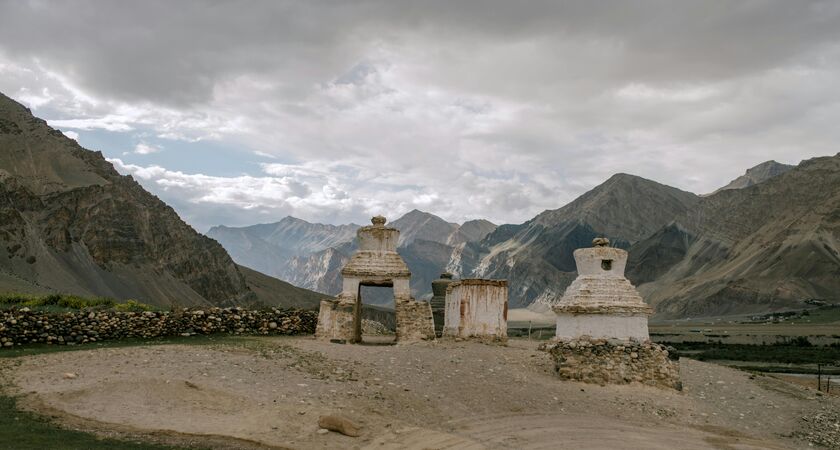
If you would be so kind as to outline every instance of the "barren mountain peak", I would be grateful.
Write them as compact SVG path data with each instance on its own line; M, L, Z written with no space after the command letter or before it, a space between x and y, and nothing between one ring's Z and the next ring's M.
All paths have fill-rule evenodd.
M770 160L759 164L746 170L744 174L733 180L725 186L720 188L713 193L716 193L724 190L735 189L740 189L752 186L766 181L772 178L782 174L794 168L795 166L779 163L774 160Z
M769 308L787 308L800 306L809 298L836 299L840 250L836 238L840 222L840 156L810 159L793 168L746 189L728 189L706 197L696 207L677 218L678 228L663 229L631 247L627 273L642 284L641 290L663 315L673 317L730 314L765 311Z

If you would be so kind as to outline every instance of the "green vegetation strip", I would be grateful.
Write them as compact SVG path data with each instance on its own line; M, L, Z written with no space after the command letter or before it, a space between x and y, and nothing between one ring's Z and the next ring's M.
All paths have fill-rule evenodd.
M0 294L0 308L7 308L14 307L21 308L26 307L32 309L52 311L90 309L113 309L119 311L132 311L139 312L152 310L152 307L134 300L128 300L122 303L110 298L88 298L65 294L54 294L43 296L39 296L24 294Z
M171 450L179 447L173 447L111 439L102 439L90 433L69 430L61 428L34 414L17 410L15 398L0 395L0 448L6 449L27 450L57 449L74 450L120 449L133 450Z
M813 346L807 343L807 338L798 345L756 345L734 344L688 343L668 343L680 352L684 352L685 356L702 361L718 361L722 360L792 364L811 364L840 365L840 346Z
M840 376L840 369L826 368L822 368L818 369L812 365L808 366L760 366L738 365L732 365L731 367L746 371L757 372L781 374L807 374L814 375L821 374L826 379L825 377L831 377Z

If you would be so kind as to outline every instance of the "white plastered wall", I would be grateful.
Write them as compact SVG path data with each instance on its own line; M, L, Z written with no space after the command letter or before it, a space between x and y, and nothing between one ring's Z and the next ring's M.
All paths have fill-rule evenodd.
M556 339L571 340L585 335L594 338L633 339L643 341L649 340L647 316L616 316L600 314L583 315L563 314L558 314L556 321Z

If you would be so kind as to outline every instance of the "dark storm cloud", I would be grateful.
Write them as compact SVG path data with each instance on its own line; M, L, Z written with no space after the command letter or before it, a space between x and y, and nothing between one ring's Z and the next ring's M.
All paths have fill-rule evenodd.
M690 81L715 79L763 70L797 59L826 43L837 42L840 5L836 2L746 1L662 2L516 2L504 1L450 2L282 2L153 1L133 2L78 1L49 2L12 0L3 2L0 20L0 47L14 57L38 57L69 73L91 92L127 100L150 100L177 104L209 101L218 80L250 72L271 73L290 96L300 84L320 80L354 64L373 43L406 40L437 50L442 61L480 47L544 40L543 62L527 59L522 66L485 74L476 83L489 91L495 82L525 86L520 77L551 83L551 79L586 78L601 81ZM592 55L578 55L566 61L552 61L552 45L561 58L570 42L585 51L602 52L612 60L574 66Z
M176 172L148 164L120 161L118 165L150 186L193 216L194 224L220 220L218 216L199 217L206 202L244 212L237 222L255 211L362 221L370 210L428 209L452 220L483 216L499 221L521 221L546 208L555 208L618 171L633 173L697 192L709 192L754 164L773 158L789 163L820 154L836 153L840 132L833 124L840 119L840 1L691 1L563 2L461 1L251 2L187 1L0 1L0 89L29 104L55 111L53 123L68 129L131 132L139 128L155 130L162 139L211 139L284 161L242 180Z

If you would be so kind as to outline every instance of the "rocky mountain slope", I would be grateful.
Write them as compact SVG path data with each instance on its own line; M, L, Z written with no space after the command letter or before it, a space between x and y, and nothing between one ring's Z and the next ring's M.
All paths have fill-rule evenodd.
M132 298L156 305L284 304L286 294L299 304L314 305L321 296L238 267L218 243L197 233L180 219L174 210L146 191L130 177L118 174L99 152L88 151L35 117L23 106L0 93L0 290L37 293L63 292L89 296L106 296L121 299Z
M804 300L816 298L840 303L840 246L840 156L810 160L794 168L770 161L748 170L745 176L705 198L632 175L618 174L562 208L546 211L525 223L496 226L482 221L472 221L459 226L422 211L413 211L390 223L403 231L399 250L412 272L412 290L418 299L427 295L431 281L444 269L462 277L506 278L510 283L510 307L530 306L538 310L560 297L577 274L572 254L575 249L590 246L594 236L607 236L615 246L630 250L627 274L662 318L709 316L762 312L802 306ZM351 240L341 244L291 259L283 275L290 282L328 293L340 291L340 269L356 246Z
M220 243L236 262L266 274L284 279L298 285L317 289L323 276L323 271L318 269L317 262L308 262L309 257L353 241L359 225L353 224L339 226L311 223L289 216L276 223L262 224L244 227L215 226L206 234ZM329 262L334 252L330 252L317 259L326 262L326 269L333 265Z
M693 209L699 200L696 195L632 175L618 174L562 208L546 211L522 225L501 227L482 241L478 252L480 256L473 270L461 274L487 278L505 278L509 280L511 308L526 306L537 300L549 302L561 295L576 276L576 268L572 254L575 249L590 246L593 237L606 236L617 246L626 248L664 226L677 216Z
M671 223L631 247L627 274L639 287L647 301L655 306L661 317L681 317L747 313L803 306L806 299L822 299L840 303L840 165L840 154L835 156L810 159L782 174L746 188L723 190L700 200L695 207L683 213Z
M772 160L760 164L749 169L742 175L738 177L725 186L718 189L715 193L725 190L732 189L741 189L761 183L786 172L795 167L791 165L782 164Z
M276 223L237 228L220 226L214 227L208 232L209 236L219 241L237 262L285 280L295 285L334 295L341 291L340 270L356 249L355 232L359 226L354 224L338 226L310 223L290 216ZM447 222L436 216L416 209L388 224L401 230L398 250L412 271L412 291L416 297L421 298L430 294L430 282L446 269L456 254L461 254L466 245L476 243L495 230L496 226L487 220L472 220L460 225ZM390 299L374 294L371 298L372 304L386 304ZM288 232L292 228L296 231Z

